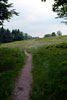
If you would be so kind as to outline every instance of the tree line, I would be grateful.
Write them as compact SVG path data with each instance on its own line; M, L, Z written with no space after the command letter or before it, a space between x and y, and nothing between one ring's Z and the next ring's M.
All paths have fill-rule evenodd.
M6 43L16 41L24 40L29 39L31 39L34 38L26 33L21 32L19 29L15 29L11 31L8 29L4 29L2 26L0 29L0 43Z
M57 31L57 33L53 32L50 34L45 34L44 37L48 37L57 36L61 36L62 34L62 32L61 31Z

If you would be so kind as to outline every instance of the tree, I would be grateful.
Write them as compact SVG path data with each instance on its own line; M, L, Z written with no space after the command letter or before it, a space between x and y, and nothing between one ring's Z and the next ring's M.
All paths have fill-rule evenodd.
M1 29L0 27L0 42L3 43L7 43L12 41L12 36L10 30L8 28L7 30L2 27Z
M32 36L28 35L27 33L25 34L18 29L12 30L12 32L8 29L4 29L2 26L0 29L0 43L6 43L14 41L19 41L28 39L32 39Z
M24 38L25 40L28 39L28 34L26 33L24 33Z
M12 8L12 3L8 4L8 0L0 0L0 25L3 25L4 21L5 20L9 21L10 18L14 15L18 15L18 14L15 10L15 9L10 10L11 6Z
M54 0L55 2L53 5L53 11L56 12L57 12L58 17L56 18L64 18L65 21L66 19L65 23L67 23L67 0Z
M51 36L52 34L52 36L56 36L55 32L52 32Z
M44 38L45 37L51 37L53 35L49 34L45 34Z
M4 37L4 42L7 43L13 41L13 38L9 29L8 28L5 32Z
M24 39L23 34L23 32L20 32L19 28L18 30L16 29L14 30L12 30L13 40L14 41L19 41Z
M55 13L56 11L58 16L57 18L64 18L65 21L63 22L67 23L67 0L54 0L54 4L53 4L52 9ZM45 1L47 0L43 0L41 1Z
M5 31L3 27L1 28L0 29L0 42L3 42L4 35Z
M62 32L61 31L57 31L57 35L60 36L62 35Z

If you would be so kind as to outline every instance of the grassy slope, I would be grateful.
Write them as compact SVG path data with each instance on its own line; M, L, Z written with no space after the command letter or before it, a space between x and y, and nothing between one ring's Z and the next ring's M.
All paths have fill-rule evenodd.
M53 49L52 54L50 48L46 49L44 48L46 47L42 47L40 46L47 45L48 45L60 43L67 43L67 36L62 36L58 37L55 37L40 39L27 40L23 41L13 42L12 43L2 44L1 47L11 47L9 48L0 48L0 71L4 73L0 73L0 99L3 100L8 100L9 97L10 99L11 92L13 88L13 84L15 79L18 74L18 70L20 70L24 62L25 57L23 52L22 49L24 49L31 48L31 53L33 51L34 55L33 56L33 61L34 65L33 72L33 76L34 80L33 87L31 95L31 100L44 100L44 98L48 97L48 99L45 100L52 100L53 100L51 96L49 98L48 96L48 90L50 95L50 91L53 96L54 95L56 94L52 94L51 90L51 88L49 92L48 87L50 87L52 83L51 82L50 80L50 85L46 83L49 83L49 79L51 80L50 76L49 78L48 76L48 72L47 69L48 70L47 66L49 66L50 63L49 62L55 62L55 66L56 66L58 62L59 64L58 60L54 61L54 57L52 58L50 57L53 55L58 56L60 58L64 58L60 60L62 61L60 62L62 62L65 57L66 59L66 52L65 50L67 49L63 49L55 48ZM59 53L60 51L60 54L58 55L54 52L57 50L60 50L56 52ZM12 49L12 47L16 47L16 49ZM17 48L20 48L20 50L19 52ZM33 48L35 47L35 50L33 50L32 49ZM48 58L49 58L53 60L49 60ZM48 52L49 54L50 56L48 56ZM45 67L46 67L47 71L46 69L45 71ZM54 100L58 100L56 99L54 98ZM64 63L66 63L66 61L64 60L65 62ZM52 73L54 71L51 71L51 72ZM65 56L62 55L64 55L65 52ZM51 74L54 75L54 74L55 73ZM39 49L37 48L40 47ZM45 95L43 94L46 93ZM42 51L42 55L41 53ZM61 66L61 64L59 65ZM62 65L63 66L65 64ZM53 69L49 69L51 70ZM5 73L4 71L5 69ZM53 84L52 86L54 86ZM46 90L45 88L46 86ZM64 50L64 53L63 52ZM51 66L53 65L54 63ZM52 67L49 67L50 68ZM46 80L48 81L45 81ZM54 90L54 87L53 88ZM45 96L46 94L46 97Z
M67 35L63 35L65 36L59 36L51 37L40 39L40 42L43 42L54 43L52 42L57 43L59 42L59 43L63 42L67 42Z
M45 48L45 46L37 48L38 49L32 49L31 51L33 54L33 66L34 66L32 71L33 73L33 82L31 94L31 100L67 100L67 94L66 96L67 90L67 43L63 43L61 44L54 45L50 46L46 46Z
M10 95L11 97L12 90L14 86L14 83L18 74L20 70L24 64L25 55L24 54L23 50L21 50L14 48L0 48L0 100L10 100Z
M29 48L36 47L45 45L54 44L58 43L67 42L67 36L58 36L54 37L47 38L39 39L34 39L21 41L14 42L3 44L2 43L1 47L13 47L22 48L26 48L24 49Z

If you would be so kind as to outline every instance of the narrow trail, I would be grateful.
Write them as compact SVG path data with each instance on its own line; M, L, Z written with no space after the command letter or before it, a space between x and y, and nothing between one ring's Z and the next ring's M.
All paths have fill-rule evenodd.
M13 98L12 96L13 100L31 100L29 98L30 90L31 92L32 78L32 71L31 73L32 67L32 56L29 52L28 54L25 50L25 53L27 57L24 67L22 69L17 81L15 85L15 87L13 91Z

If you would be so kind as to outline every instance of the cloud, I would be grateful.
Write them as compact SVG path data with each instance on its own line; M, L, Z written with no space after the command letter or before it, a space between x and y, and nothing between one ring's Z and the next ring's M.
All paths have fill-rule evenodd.
M18 17L14 16L10 21L10 23L9 23L5 21L5 27L11 29L15 29L17 28L24 32L26 32L33 36L38 36L42 37L44 34L53 32L54 31L60 30L64 33L62 34L67 34L66 31L67 31L67 27L63 24L60 23L61 20L57 19L55 19L56 15L57 14L52 12L52 8L53 0L46 0L48 1L44 3L42 2L40 1L42 0L9 0L10 3L13 3L14 7L15 9L16 7L16 11L20 12L19 16Z

